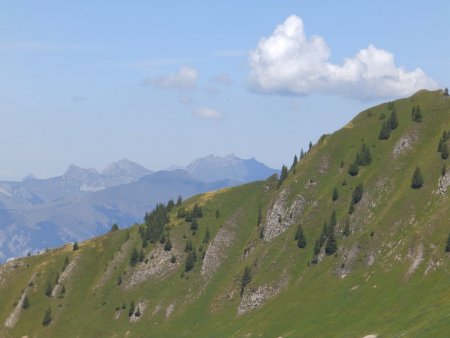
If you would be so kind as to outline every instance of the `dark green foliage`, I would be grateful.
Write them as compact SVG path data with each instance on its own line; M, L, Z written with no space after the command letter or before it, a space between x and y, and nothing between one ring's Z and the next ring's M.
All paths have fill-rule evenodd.
M122 276L120 273L117 279L117 285L120 286L121 285L123 281Z
M312 149L313 145L311 141L310 140L308 147L308 151L309 153Z
M329 228L332 228L336 226L337 222L337 217L336 212L334 209L331 215L329 224Z
M55 278L55 284L58 284L59 278L60 277L58 272L57 271Z
M139 262L143 262L145 258L145 254L142 248L139 252Z
M171 241L170 238L168 238L164 245L164 251L168 252L171 251L173 246Z
M139 306L138 304L135 314L136 317L140 317L141 315L140 308L139 310Z
M77 251L79 248L79 246L77 242L76 241L73 245L73 251Z
M389 121L384 121L382 125L382 127L379 133L379 137L377 137L381 140L385 140L389 139L391 132L391 127Z
M251 271L249 267L247 265L244 270L244 272L241 279L241 298L243 294L246 287L251 281L252 280Z
M119 228L118 224L114 223L111 227L111 228L110 232L114 232L119 230Z
M283 164L282 168L278 182L278 187L280 187L284 181L285 180L287 179L288 175L288 170L286 166L284 165Z
M352 194L351 204L354 205L358 203L359 203L363 196L363 185L364 184L360 183L355 188Z
M186 212L184 208L179 208L177 212L177 218L184 218L186 216Z
M293 161L291 168L291 170L294 174L296 172L296 168L298 161L297 155L295 155Z
M210 235L209 228L206 228L205 237L204 235L203 243L205 243L205 244L209 242L210 240Z
M219 219L220 217L220 213L219 209L216 209L215 216L216 219Z
M321 247L320 240L316 240L314 248L314 255L318 255L320 253Z
M263 216L262 213L262 208L261 203L258 207L258 211L257 224L259 226L261 224Z
M194 268L196 259L195 255L195 251L193 250L194 251L189 251L185 262L185 272L189 272L190 271Z
M448 88L445 88L444 91L444 96L449 96L449 92Z
M174 255L172 255L171 260L170 260L172 264L176 262L176 256Z
M343 234L343 235L347 237L351 234L350 223L349 219L347 219L344 227Z
M135 267L139 260L139 251L135 248L134 247L130 257L130 266Z
M389 118L389 122L390 128L391 130L395 130L398 126L398 119L395 111L392 111L392 112Z
M361 148L360 152L357 154L356 161L357 165L365 166L370 164L372 160L372 158L370 150L365 143L364 143Z
M126 305L125 302L123 302L121 307L124 311L126 309Z
M450 252L450 234L449 234L446 245L445 250L445 252Z
M445 142L449 140L450 136L450 132L446 131L444 131L442 137L442 141Z
M394 111L394 103L392 102L388 102L388 106L387 109L392 111L393 109Z
M163 233L159 241L160 244L164 244L166 242L166 238L164 233Z
M131 301L128 313L129 317L130 317L134 314L135 308L135 306L134 301Z
M328 255L333 255L337 250L337 243L334 234L334 232L332 232L328 238L327 243L325 247L325 253Z
M173 200L171 199L170 199L167 204L167 212L168 212L172 211L175 206L175 204Z
M203 216L203 212L201 207L197 204L195 204L192 211L192 217L195 218L202 218Z
M49 297L51 297L53 288L52 284L49 280L45 289L45 295Z
M193 217L192 220L190 228L193 231L197 231L198 229L198 225L197 218Z
M192 241L190 239L188 242L187 240L184 251L187 252L192 251L193 249Z
M339 196L338 189L335 187L332 194L332 201L334 202L338 200Z
M443 145L444 143L442 139L442 137L439 141L438 147L437 148L437 152L441 152L442 150Z
M300 248L306 248L307 244L307 243L303 230L301 226L299 226L299 227L296 234L297 246Z
M64 283L61 287L60 295L61 295L65 294L66 290Z
M181 205L182 203L182 198L180 195L177 200L176 205L177 207Z
M300 152L300 160L301 160L305 157L305 153L303 149L303 147Z
M354 176L358 175L359 171L359 168L357 162L355 162L357 161L353 162L350 166L348 170L348 174L352 176Z
M422 174L420 169L419 166L417 166L411 180L411 187L414 189L419 189L423 186L424 182Z
M441 158L445 160L449 157L449 152L448 148L447 143L443 143L441 151Z
M447 168L446 170L446 165L444 164L441 170L441 175L443 178L446 174Z
M167 207L163 204L158 204L152 212L146 214L144 218L146 226L144 234L144 238L152 243L156 243L161 237L163 233L164 227L169 221L168 212Z
M23 300L21 306L23 310L24 308L24 310L28 308L29 308L30 304L29 300L27 295L26 294Z
M416 122L422 122L423 119L420 106L419 105L415 107L413 107L412 112L412 120Z
M48 308L45 313L44 317L42 321L42 323L44 326L48 326L51 323L52 319L52 314L51 307L48 307Z
M379 119L382 120L386 119L387 117L385 113L384 112L380 114Z

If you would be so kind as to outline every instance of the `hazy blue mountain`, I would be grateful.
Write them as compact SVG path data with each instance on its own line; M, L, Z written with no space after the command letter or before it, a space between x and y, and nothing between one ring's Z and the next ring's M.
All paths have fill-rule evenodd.
M141 222L146 212L152 210L157 203L175 199L179 196L185 198L199 193L231 186L246 182L265 178L277 172L254 160L242 160L232 155L224 157L209 156L195 161L184 170L180 169L152 172L136 163L126 160L116 161L100 172L94 169L86 169L71 165L63 175L48 179L38 179L29 177L21 182L0 182L0 261L13 257L24 255L29 251L35 251L50 247L58 246L69 241L79 241L106 232L114 222L122 227L131 225L136 222Z
M195 177L210 182L222 179L230 179L241 183L265 179L277 171L254 159L241 159L232 154L223 157L211 155L195 160L186 167L186 170Z

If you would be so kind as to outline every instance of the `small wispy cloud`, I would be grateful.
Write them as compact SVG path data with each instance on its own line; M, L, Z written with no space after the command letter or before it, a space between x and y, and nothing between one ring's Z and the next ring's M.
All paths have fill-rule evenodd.
M205 107L200 107L202 108L198 108L194 113L194 116L198 118L204 119L215 120L219 120L223 119L223 115L221 112L214 109Z
M198 77L199 76L198 71L194 68L190 66L182 66L177 72L161 76L154 78L145 79L141 84L147 86L152 86L156 88L165 89L190 90L195 88L197 83Z

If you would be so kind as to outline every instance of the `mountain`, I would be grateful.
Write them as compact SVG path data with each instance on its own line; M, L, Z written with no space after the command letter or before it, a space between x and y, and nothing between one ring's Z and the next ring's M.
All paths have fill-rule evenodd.
M184 170L162 171L154 173L136 163L126 160L121 160L111 164L101 172L94 169L86 169L71 165L62 176L43 180L29 178L21 182L0 182L0 218L0 262L12 257L21 256L37 250L59 246L68 241L80 241L104 233L114 223L130 225L141 221L144 214L160 202L175 199L179 196L188 197L202 192L235 185L242 183L243 176L238 180L229 179L229 171L223 170L216 175L217 180L202 179L199 175L193 175ZM276 170L269 170L267 174L274 174ZM250 173L247 177L257 176L258 172L254 176Z
M233 154L222 157L211 155L195 160L186 167L186 171L198 178L210 182L222 179L228 179L242 183L255 181L265 179L274 173L274 170L268 167L262 163L257 161L253 158L247 160L238 158Z
M277 178L273 176L266 180L197 195L176 206L160 206L147 216L145 223L97 237L80 244L76 251L69 245L35 256L18 259L0 266L0 336L8 337L288 337L447 337L449 328L450 296L448 277L450 254L449 227L450 209L449 198L450 174L446 152L450 127L450 98L439 91L421 91L411 97L380 105L364 111L333 135L324 135L293 169Z

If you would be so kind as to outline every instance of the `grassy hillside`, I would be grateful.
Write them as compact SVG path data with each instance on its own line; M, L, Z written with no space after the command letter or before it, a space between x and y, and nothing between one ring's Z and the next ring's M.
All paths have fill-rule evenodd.
M381 337L447 337L450 327L449 254L444 251L449 233L450 207L447 190L450 183L450 170L443 172L444 161L437 149L442 132L450 130L450 99L441 92L422 91L411 97L377 106L361 113L335 134L322 137L279 185L276 176L264 181L196 196L171 210L164 232L173 245L169 252L159 242L142 247L142 235L146 225L138 225L81 243L78 250L73 251L71 245L37 256L16 260L0 267L0 337L198 337L362 337L372 334ZM348 170L365 143L373 159L369 165L360 165L358 175L349 175ZM204 216L197 219L199 230L191 231L192 223L176 216L181 209L192 210L195 204L201 206ZM379 140L380 127L387 121L394 110L399 123L387 140ZM188 254L184 249L191 240L197 257L193 270L185 272L185 264ZM423 186L419 189L411 189L411 178L418 165L423 175ZM306 248L298 248L295 236L300 225L307 241ZM349 211L355 188L362 183L362 199ZM145 255L135 267L129 264L134 247ZM336 240L338 250L329 255L324 251L333 236ZM314 253L316 240L320 238L325 223L327 232L321 247ZM411 111L419 105L423 120L413 122ZM51 308L51 323L46 326L41 323L47 308ZM247 266L252 279L242 288L242 277ZM53 290L58 278L58 283L51 296L44 294L50 281ZM130 318L129 313L131 301L137 306ZM336 188L339 197L333 202L331 195ZM29 307L22 309L25 295L29 301ZM334 211L337 222L332 221Z

